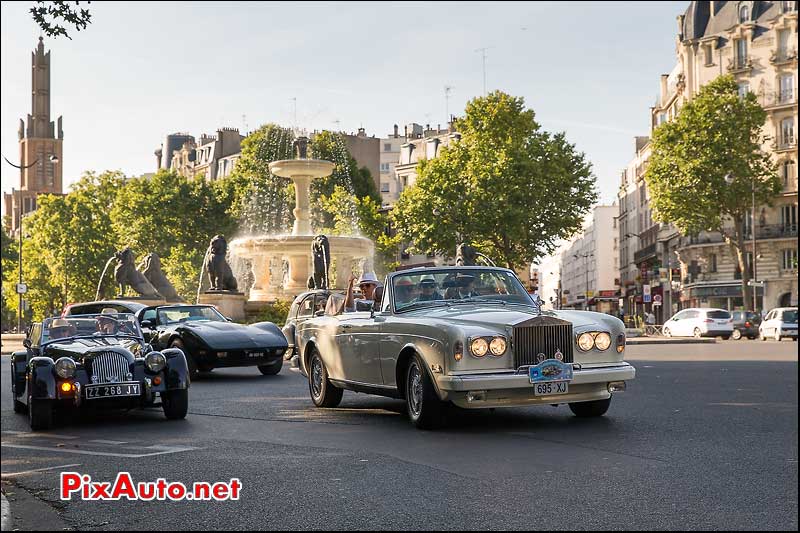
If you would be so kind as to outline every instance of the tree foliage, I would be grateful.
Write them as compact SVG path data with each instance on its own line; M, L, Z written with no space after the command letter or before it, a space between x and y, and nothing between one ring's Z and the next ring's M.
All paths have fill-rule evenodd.
M30 12L34 21L48 37L54 37L63 36L72 39L67 33L67 29L62 23L74 27L76 31L80 31L86 28L91 21L91 15L88 9L80 8L80 1L69 2L62 0L58 0L48 1L38 0L34 6L30 8ZM92 2L84 2L88 4Z
M560 239L567 238L580 229L583 218L597 198L590 162L566 140L564 133L552 134L541 130L533 110L524 108L524 99L496 91L486 96L474 99L467 104L464 117L456 121L455 127L462 137L441 148L439 157L418 163L416 184L404 190L392 213L393 221L402 239L413 244L412 248L418 252L443 254L452 257L459 242L469 242L497 262L512 268L521 266L553 251Z
M675 120L663 124L654 130L651 155L644 177L650 192L654 218L663 222L671 222L685 235L708 231L721 232L737 258L743 278L745 303L751 301L745 257L744 220L751 209L753 190L757 205L769 204L781 189L781 184L769 155L762 150L764 125L767 115L752 92L740 97L735 79L729 75L719 77L705 86L681 110Z

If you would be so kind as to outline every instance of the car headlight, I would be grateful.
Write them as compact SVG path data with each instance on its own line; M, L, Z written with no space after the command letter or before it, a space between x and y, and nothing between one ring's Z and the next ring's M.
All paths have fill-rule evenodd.
M145 367L152 372L159 372L165 368L166 364L166 359L162 353L158 352L150 352L145 358Z
M75 374L76 368L76 364L71 358L67 357L61 357L56 361L55 366L55 370L57 375L62 378L72 378Z
M501 356L505 353L507 346L506 340L502 337L494 337L490 343L489 347L491 352L495 356Z
M618 353L622 353L625 350L626 338L624 333L617 336L617 346L616 348Z
M610 347L612 340L610 335L606 332L601 332L596 335L594 339L595 345L600 351L605 351Z
M470 346L472 354L477 357L481 357L485 356L489 349L489 344L485 339L481 338L477 338L472 341Z
M594 337L590 332L586 332L581 334L578 338L578 344L579 348L583 351L587 351L591 350L594 346L595 342Z

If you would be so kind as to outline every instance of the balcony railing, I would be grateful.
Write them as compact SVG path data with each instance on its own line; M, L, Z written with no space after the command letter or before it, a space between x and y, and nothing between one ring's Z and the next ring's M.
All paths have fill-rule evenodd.
M729 59L728 61L727 70L730 72L743 71L747 70L752 69L753 65L752 61L748 56L743 58Z
M639 250L634 253L634 262L638 263L652 257L655 257L656 253L656 244L654 243Z
M797 60L797 50L793 48L792 49L784 50L779 49L773 50L770 58L770 62L776 65L791 62Z
M796 238L798 235L798 224L774 224L772 225L760 225L756 227L756 241L771 239L786 238ZM716 244L725 242L723 236L719 233L711 232L696 236L684 236L680 238L679 247L707 244ZM744 239L748 242L752 240L753 236L750 228L747 229Z
M772 145L773 150L778 151L795 150L797 147L797 139L792 135L785 135Z
M792 89L785 89L783 90L766 92L759 96L760 105L765 108L797 104L797 93Z

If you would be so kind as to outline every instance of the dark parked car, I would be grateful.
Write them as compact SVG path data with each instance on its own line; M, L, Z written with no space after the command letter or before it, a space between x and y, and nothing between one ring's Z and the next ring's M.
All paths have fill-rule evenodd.
M288 344L280 329L273 323L267 322L245 325L232 322L210 305L193 305L181 304L144 307L137 315L145 337L156 349L179 348L185 353L192 379L201 371L205 372L220 367L257 366L262 375L274 375L280 372Z
M47 429L52 425L54 412L58 409L127 409L141 407L155 407L157 395L167 419L183 419L188 412L188 389L190 382L187 363L182 351L178 349L154 350L146 343L135 317L126 313L111 313L111 308L102 313L51 318L32 325L24 341L26 350L13 353L11 357L11 388L15 413L27 412L32 430Z
M293 360L293 366L297 367L294 350L296 345L296 330L298 325L315 316L321 316L324 312L331 291L323 289L319 289L302 293L294 299L289 311L286 321L282 330L288 344L288 349L284 358Z
M733 329L732 336L733 340L738 340L744 336L752 340L759 336L759 326L762 320L760 315L751 311L733 311L732 313L734 331Z

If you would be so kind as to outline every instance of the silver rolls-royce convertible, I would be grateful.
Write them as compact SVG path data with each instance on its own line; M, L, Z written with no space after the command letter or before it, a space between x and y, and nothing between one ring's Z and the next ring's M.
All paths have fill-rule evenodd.
M440 426L448 402L464 409L566 403L577 417L597 417L606 413L613 393L625 390L626 381L635 378L635 369L624 361L625 337L623 322L607 314L581 311L543 311L511 270L491 267L428 267L395 272L387 276L383 297L370 312L346 312L340 295L332 294L324 316L315 317L298 326L297 337L300 370L308 377L311 398L317 407L334 407L340 403L344 389L404 399L412 423L421 429Z

